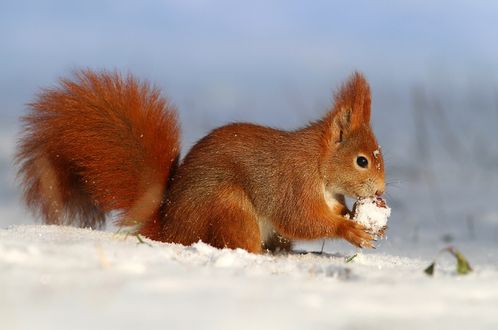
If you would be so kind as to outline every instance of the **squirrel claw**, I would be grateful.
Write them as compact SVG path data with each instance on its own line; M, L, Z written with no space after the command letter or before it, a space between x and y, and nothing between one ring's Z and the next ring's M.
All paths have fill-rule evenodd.
M361 248L374 248L375 237L362 225L349 220L345 220L345 221L339 229L337 233L340 237L344 238L352 244Z

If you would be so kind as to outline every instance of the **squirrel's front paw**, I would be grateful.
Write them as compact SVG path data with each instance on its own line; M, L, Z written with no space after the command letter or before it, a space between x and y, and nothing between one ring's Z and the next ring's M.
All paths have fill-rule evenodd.
M362 225L346 219L338 226L337 235L343 238L352 244L361 248L375 248L373 243L375 240L374 236L370 233L368 231L366 227Z

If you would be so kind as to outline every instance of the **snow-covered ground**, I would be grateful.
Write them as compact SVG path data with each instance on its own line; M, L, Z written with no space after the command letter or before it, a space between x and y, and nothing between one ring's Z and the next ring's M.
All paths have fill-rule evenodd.
M498 325L498 264L487 262L472 264L476 271L466 276L456 276L451 259L443 260L433 279L423 273L431 258L404 257L383 250L361 254L350 263L345 263L345 255L335 252L331 254L254 255L241 250L218 250L201 243L188 247L149 241L141 245L136 238L113 233L66 227L33 225L22 225L0 230L0 312L3 329L159 329L197 328L204 329L438 329L496 329Z

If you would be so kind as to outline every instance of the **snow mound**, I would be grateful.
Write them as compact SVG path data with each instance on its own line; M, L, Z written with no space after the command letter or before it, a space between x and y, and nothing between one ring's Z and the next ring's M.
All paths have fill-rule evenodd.
M361 224L374 233L377 233L381 230L386 228L388 219L391 213L391 209L387 205L386 201L379 197L373 197L369 198L359 199L355 202L354 209L354 213L353 220L358 223Z

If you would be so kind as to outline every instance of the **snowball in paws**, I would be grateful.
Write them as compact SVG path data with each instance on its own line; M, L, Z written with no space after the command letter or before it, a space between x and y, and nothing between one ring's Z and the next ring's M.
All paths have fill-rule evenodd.
M391 209L387 205L386 201L380 197L371 197L369 198L359 199L356 201L353 209L354 211L353 221L363 225L364 226L373 233L375 234L386 227L389 215L390 217Z

